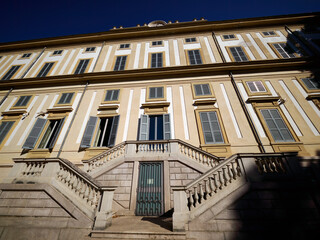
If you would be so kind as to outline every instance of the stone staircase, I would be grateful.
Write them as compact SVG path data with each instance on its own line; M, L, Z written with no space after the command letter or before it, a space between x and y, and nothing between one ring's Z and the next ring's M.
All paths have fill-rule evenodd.
M259 154L236 154L226 159L219 158L200 149L179 140L165 140L163 141L129 141L121 143L113 148L98 155L91 159L84 161L85 167L83 171L70 162L61 158L39 159L14 159L15 164L8 176L0 187L9 189L12 193L17 188L21 192L21 186L28 186L29 191L41 187L48 192L48 185L67 198L61 202L67 202L83 212L89 220L87 224L92 229L90 235L91 239L192 239L193 235L188 235L189 227L195 219L209 211L213 214L218 214L249 190L249 179L258 180L269 176L278 177L290 174L287 158L286 154L281 153ZM112 216L112 205L115 187L103 187L93 178L109 167L125 160L139 159L143 158L159 160L164 159L179 160L187 164L201 166L206 171L198 177L184 186L172 188L174 209L172 219L149 218L133 216Z

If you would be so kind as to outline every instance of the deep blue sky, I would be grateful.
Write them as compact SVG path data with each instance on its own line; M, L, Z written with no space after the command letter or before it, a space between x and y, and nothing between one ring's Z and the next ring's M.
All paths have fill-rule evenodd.
M50 0L33 0L2 0L1 7L1 18L0 25L1 31L0 42L5 42L25 40L68 35L106 31L110 29L114 26L118 26L130 27L139 24L148 23L154 20L175 21L191 21L195 18L199 18L203 17L209 21L268 16L298 13L315 12L320 11L320 0L258 0L254 1L244 0L203 0L165 1L120 0L116 1L100 0Z

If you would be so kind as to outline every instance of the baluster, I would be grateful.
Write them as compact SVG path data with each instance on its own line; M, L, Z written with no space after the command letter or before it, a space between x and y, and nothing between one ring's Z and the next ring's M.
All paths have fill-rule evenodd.
M213 194L213 192L216 192L216 189L212 180L214 178L210 177L209 178L209 182L210 192L210 196L214 195Z
M199 203L202 203L204 199L204 194L202 186L202 183L199 183L199 189L200 187L199 191L200 189L199 194Z
M77 192L77 188L79 180L79 179L75 174L75 180L73 182L72 187L75 192Z
M218 177L219 185L219 189L222 189L223 185L223 180L222 182L223 176L222 175L222 171L219 171L218 169Z
M263 157L261 160L261 161L263 165L262 164L263 168L263 172L267 173L268 171L269 173L269 169L268 168L266 159Z
M222 174L224 185L227 186L229 178L228 180L228 178L226 172L226 167L223 167L222 170Z
M235 180L236 180L237 177L235 165L235 162L231 162L231 169L234 181Z
M90 186L89 187L90 191L89 189L90 192L88 196L88 202L91 206L92 205L94 196L93 188Z
M33 163L33 166L31 171L31 175L36 175L37 171L38 173L39 167L40 164L34 163Z
M91 206L94 208L95 208L97 201L97 193L94 189L93 193L93 197Z
M189 190L189 198L190 210L194 209L194 201L193 197L192 190Z
M284 174L286 171L285 167L284 162L281 157L277 158L276 157L277 164L278 162L279 167Z
M83 180L81 180L80 185L81 188L79 194L80 197L83 198L85 197L86 187L86 185Z
M63 172L64 171L62 178L64 184L65 183L67 182L67 179L69 172L65 170L67 169L63 168Z
M86 189L84 194L84 198L87 203L89 201L90 187L86 182L83 183L86 185Z
M211 195L211 191L209 187L208 180L207 178L205 181L204 179L205 189L205 195L204 196L206 201L208 199L208 195L212 196Z
M212 174L214 175L214 183L215 187L215 191L216 193L219 187L218 183L217 174L216 173Z
M72 176L71 175L69 171L65 170L67 174L67 177L65 179L65 184L66 182L69 187L69 183L70 181Z
M199 202L198 189L197 190L198 186L195 186L194 189L194 193L195 207L197 207Z
M241 172L240 163L239 165L239 161L237 158L235 162L236 162L236 165L237 175L240 177L242 173Z
M260 158L257 158L255 162L257 166L259 173L262 174L263 172L263 166Z
M29 175L31 170L32 165L30 164L32 163L27 163L27 167L25 173L25 175Z
M230 184L232 181L233 176L232 175L231 169L229 163L227 166L227 175L229 179Z
M60 164L59 172L58 170L57 176L60 181L62 180L63 172L63 168Z
M79 197L80 195L81 188L82 186L82 182L81 178L78 178L77 184L75 188L75 192L78 193Z

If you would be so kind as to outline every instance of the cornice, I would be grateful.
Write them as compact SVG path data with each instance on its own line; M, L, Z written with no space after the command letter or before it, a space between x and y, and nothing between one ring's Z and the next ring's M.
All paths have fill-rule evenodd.
M194 32L202 32L244 28L259 27L270 25L291 24L300 24L320 16L318 12L313 13L297 14L263 17L241 19L218 21L205 21L201 20L190 22L174 23L159 27L149 27L145 26L139 27L134 27L118 29L114 29L104 32L74 35L31 40L5 43L0 44L0 52L22 49L40 48L57 46L61 45L80 44L96 42L120 40L129 38L132 39L145 37L164 36L174 34L180 34Z
M216 63L191 66L182 66L146 69L132 70L118 71L98 72L75 75L64 75L40 78L28 78L4 81L0 81L0 90L6 90L11 88L18 89L37 87L65 86L72 85L84 84L88 82L89 84L102 83L130 82L135 81L151 80L190 77L217 75L227 75L231 72L237 74L267 72L294 70L308 70L314 68L317 63L313 58L309 57L303 58L280 59L270 60L264 60L245 62Z

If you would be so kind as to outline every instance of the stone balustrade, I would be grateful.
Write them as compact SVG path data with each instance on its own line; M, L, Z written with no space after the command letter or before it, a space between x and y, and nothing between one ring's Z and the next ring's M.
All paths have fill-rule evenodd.
M180 140L154 140L152 141L127 141L123 142L104 152L90 159L82 161L84 162L86 172L90 173L96 171L104 166L109 162L120 157L128 158L139 157L163 157L177 155L191 160L201 164L208 168L211 168L217 165L222 159L191 145Z
M102 227L106 227L111 224L112 214L112 201L115 187L102 187L86 173L67 160L58 158L36 159L26 159L21 158L17 159L13 159L15 163L7 178L2 182L6 183L33 184L39 183L41 184L45 183L50 185L62 193L74 204L93 220L99 221L95 225Z
M258 153L256 154L236 154L221 162L198 178L191 182L186 186L176 187L172 188L174 195L174 204L173 225L174 231L184 231L186 223L197 214L191 214L193 213L207 202L214 200L216 202L220 200L214 198L221 198L224 196L219 194L229 185L231 185L235 182L240 182L248 181L248 171L250 175L250 178L254 179L260 176L271 175L281 176L287 172L287 167L286 157L293 154L279 153L262 154ZM231 187L228 191L233 191L236 189ZM239 183L236 187L242 186Z

